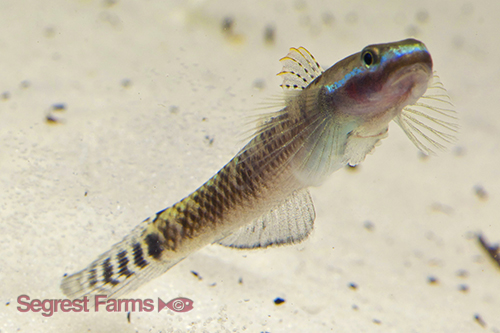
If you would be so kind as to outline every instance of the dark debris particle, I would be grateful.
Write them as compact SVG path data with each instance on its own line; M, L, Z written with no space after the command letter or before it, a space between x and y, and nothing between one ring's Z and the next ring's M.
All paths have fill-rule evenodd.
M10 302L6 302L6 306L9 306L10 304Z
M130 325L131 322L131 312L128 312L127 315L127 320Z
M233 33L234 19L230 17L225 17L222 22L222 31L227 34L231 34Z
M10 95L11 96L9 92L7 91L6 91L2 93L1 97L3 100L7 100L10 99Z
M191 271L191 272L192 274L200 280L204 279L198 274L200 273L193 271Z
M52 105L52 110L55 111L62 111L66 110L66 105L63 103L56 103Z
M467 293L469 290L469 286L465 284L461 284L458 286L458 290L464 293Z
M374 324L380 325L381 323L382 322L378 319L374 319L372 320Z
M488 194L483 186L479 185L475 185L477 186L474 186L474 192L479 199L484 201L488 199Z
M53 124L51 125L60 124L62 123L62 120L50 114L48 114L45 119L47 124Z
M67 277L68 275L69 274L65 273L64 272L63 277Z
M277 305L280 305L286 301L282 298L278 297L274 299L274 303Z
M169 112L172 114L177 114L179 111L179 107L175 105L173 105L169 107Z
M123 88L128 88L132 85L132 81L130 79L126 78L124 79L122 79L120 83Z
M88 194L87 190L86 192L85 190L84 196L86 197Z
M352 307L353 310L359 310L359 307L355 304L353 304Z
M437 285L439 282L437 278L433 276L429 276L427 279L429 284L433 285Z
M348 284L349 288L354 289L352 290L356 290L358 287L359 286L355 283L352 282Z
M486 323L479 314L475 314L474 316L474 320L481 326L483 327L483 328L487 326Z
M264 36L264 40L266 44L271 45L275 43L276 35L276 28L272 25L268 25L265 27Z
M215 283L209 284L209 287L216 287L217 285L217 283L213 282Z
M468 271L464 269L459 269L456 273L457 276L463 278L467 278L469 275Z
M238 281L239 284L243 284L243 279L240 277Z
M209 136L210 135L206 135L205 138L206 144L207 142L209 146L212 146L214 141L214 138Z
M235 21L232 17L226 16L222 21L221 27L222 33L227 40L228 41L234 44L239 44L243 43L245 39L244 35L236 33L234 27L235 29Z
M25 89L30 87L31 83L27 80L23 80L20 85L22 86L20 87Z
M500 246L497 244L489 244L482 234L478 233L477 238L481 246L488 254L498 265L500 268Z
M363 223L364 228L369 231L373 231L375 227L373 223L374 222L372 222L368 220Z

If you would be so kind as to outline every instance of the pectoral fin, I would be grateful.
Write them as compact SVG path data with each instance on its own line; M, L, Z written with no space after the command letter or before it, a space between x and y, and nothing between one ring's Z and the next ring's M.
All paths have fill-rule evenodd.
M219 244L229 247L244 249L264 248L274 245L280 245L297 243L307 238L313 227L315 216L315 212L312 200L308 190L303 190L294 192L281 203L259 218L219 241Z

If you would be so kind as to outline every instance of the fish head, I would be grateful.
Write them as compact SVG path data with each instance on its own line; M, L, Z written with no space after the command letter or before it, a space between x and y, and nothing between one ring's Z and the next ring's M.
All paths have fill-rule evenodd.
M403 41L393 43L370 45L364 48L359 54L360 67L365 69L360 75L350 80L346 86L346 92L350 98L359 102L362 110L366 108L367 104L378 106L381 110L396 106L400 108L416 102L425 92L432 77L432 60L430 54L424 44L414 39L408 39Z
M361 52L352 55L340 61L329 69L315 82L310 85L311 89L318 89L319 102L322 109L333 114L339 122L343 121L350 124L359 135L371 136L386 131L389 122L400 113L405 106L413 104L423 95L432 81L433 73L431 56L423 42L413 39L405 40L391 43L367 45Z

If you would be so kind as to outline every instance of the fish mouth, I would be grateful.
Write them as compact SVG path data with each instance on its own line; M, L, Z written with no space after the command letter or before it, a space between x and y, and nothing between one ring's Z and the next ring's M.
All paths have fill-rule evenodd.
M417 63L397 70L387 84L388 89L394 97L400 96L402 100L406 100L405 105L413 104L415 102L424 94L432 78L432 70L426 63Z

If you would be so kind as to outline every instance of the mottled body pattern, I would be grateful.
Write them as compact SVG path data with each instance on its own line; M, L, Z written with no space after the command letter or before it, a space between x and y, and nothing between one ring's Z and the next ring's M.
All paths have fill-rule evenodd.
M412 39L394 43L368 46L361 52L345 58L324 72L314 58L304 48L294 49L283 59L283 88L295 91L286 97L286 107L272 115L258 130L254 138L225 166L207 182L183 200L145 220L127 236L83 270L63 279L62 290L68 297L79 297L100 294L117 297L160 275L193 252L209 244L218 242L222 245L239 248L256 248L279 244L295 243L305 239L312 229L315 213L306 187L321 184L328 175L347 164L357 164L387 135L388 123L394 119L421 150L430 152L429 146L441 148L441 141L450 141L455 127L451 110L421 103L427 112L408 107L415 106L428 87L437 89L440 93L429 96L430 100L449 104L439 83L429 86L432 77L432 59L422 43ZM442 119L428 112L433 112L447 119Z

